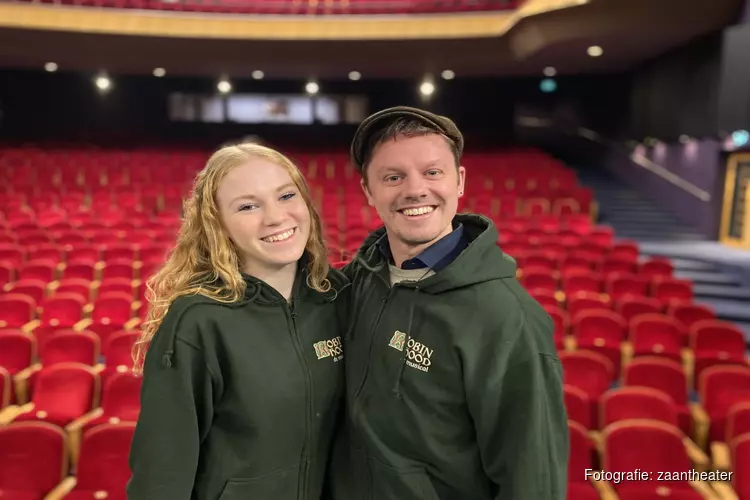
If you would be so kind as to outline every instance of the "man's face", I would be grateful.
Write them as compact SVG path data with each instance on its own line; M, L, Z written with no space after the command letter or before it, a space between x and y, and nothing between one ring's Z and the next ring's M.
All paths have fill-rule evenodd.
M437 134L413 137L400 137L386 141L376 147L366 171L367 183L362 180L362 187L369 204L376 209L387 230L391 244L398 243L407 247L426 247L452 231L451 223L457 212L458 200L464 193L465 167L456 168L454 154L445 138Z

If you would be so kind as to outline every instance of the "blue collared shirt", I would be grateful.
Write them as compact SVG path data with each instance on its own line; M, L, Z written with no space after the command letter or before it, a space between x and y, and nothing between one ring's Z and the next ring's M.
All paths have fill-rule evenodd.
M421 269L428 268L436 272L444 268L449 264L468 246L468 242L465 236L463 225L459 223L452 232L442 238L424 250L418 255L410 259L403 262L401 269L407 270L412 269ZM382 254L384 255L388 262L393 263L392 255L386 233L379 240L377 244Z

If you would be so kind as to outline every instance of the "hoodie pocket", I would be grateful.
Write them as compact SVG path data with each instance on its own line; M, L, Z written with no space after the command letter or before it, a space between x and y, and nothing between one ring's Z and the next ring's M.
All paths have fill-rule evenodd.
M440 500L434 488L426 471L420 468L410 469L396 469L371 458L371 463L373 499L382 500L397 500L408 499L431 500Z
M296 500L298 493L299 467L289 469L279 470L254 478L236 478L228 480L220 496L220 500Z

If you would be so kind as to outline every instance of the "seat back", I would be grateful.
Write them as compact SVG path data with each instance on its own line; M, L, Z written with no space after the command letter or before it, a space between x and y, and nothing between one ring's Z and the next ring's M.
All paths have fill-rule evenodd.
M679 303L673 303L668 309L668 314L680 321L688 330L696 321L715 319L716 315L713 309L701 304Z
M750 492L750 434L743 434L733 439L730 444L730 450L733 473L732 484L734 491L738 494L741 499L747 498L747 496Z
M86 331L78 332L70 330L64 330L56 333L48 337L45 342L45 346L42 352L42 366L50 366L60 363L72 362L88 365L94 365L98 360L100 348L99 343L99 339L95 334Z
M111 292L98 298L94 303L94 307L92 313L93 322L105 324L125 324L131 317L131 305L133 301L132 296L128 294L117 292Z
M610 310L603 310L593 309L579 312L573 319L572 326L575 337L579 339L591 339L602 338L616 342L621 342L625 337L627 324L620 314Z
M106 351L107 353L106 362L107 366L125 366L129 368L133 366L132 351L133 347L141 332L135 331L125 331L123 330L112 334L109 338Z
M591 414L591 404L590 399L586 392L579 388L571 385L563 385L564 404L567 412L569 421L576 422L587 429L592 429Z
M613 379L614 371L611 361L602 355L594 352L579 350L572 352L561 352L559 356L562 363L564 383L578 388L584 391L592 401L596 399L609 388Z
M136 421L140 412L140 394L143 378L132 373L114 373L107 381L103 391L102 402L103 415L111 417L116 417L123 421Z
M77 475L77 488L82 490L107 492L109 497L120 498L125 498L125 489L131 473L128 463L129 452L135 428L135 423L129 422L114 424L101 424L87 431L82 438Z
M634 360L624 369L623 386L634 386L649 387L663 391L678 405L687 405L687 380L684 370L680 364L672 360L649 356L645 356Z
M679 429L663 422L643 419L631 419L615 422L606 427L603 432L603 444L604 452L603 469L610 471L632 471L639 470L650 473L654 477L658 477L659 473L664 471L677 472L689 472L693 467L684 447L683 437Z
M651 314L647 315L641 315L630 321L630 338L635 348L652 348L654 352L669 351L679 351L683 345L683 336L681 332L680 324L673 318L660 314Z
M18 422L4 427L0 427L0 488L7 490L14 490L26 492L34 492L41 498L59 484L67 470L67 458L66 437L63 430L53 425L41 422Z
M569 420L568 425L570 450L569 454L568 479L571 482L587 482L584 471L592 468L592 456L593 446L588 436L587 430L580 423Z
M37 381L34 389L33 400L36 410L41 410L67 416L73 419L91 410L95 403L98 390L98 377L92 367L77 363L62 363L44 368L37 373Z
M0 365L0 410L1 410L8 406L11 400L12 382L12 377L9 371Z
M746 350L746 345L743 332L736 327L731 323L725 321L708 319L695 322L689 330L691 347L696 354L701 353L721 353L734 354L743 357Z
M629 386L610 390L602 395L599 408L599 424L603 428L614 422L632 419L647 419L661 421L669 425L678 426L677 410L671 398L660 390L645 387Z
M11 374L15 374L19 371L30 366L36 350L36 341L33 336L19 330L0 330L0 365L7 369Z
M627 296L617 299L615 306L615 310L621 314L625 320L629 322L636 317L645 314L654 314L660 312L662 308L662 304L657 299L646 297Z
M700 377L698 387L699 396L704 408L709 415L725 415L733 404L750 399L750 367L744 366L726 366L718 365L704 369Z
M0 328L20 328L33 319L36 305L34 299L25 295L10 293L0 296Z
M750 401L733 404L729 410L727 417L725 440L728 444L736 437L746 433L750 433Z
M47 299L41 304L42 310L41 319L43 325L47 325L64 328L65 327L69 328L82 319L82 311L86 301L78 293L56 293L54 296Z

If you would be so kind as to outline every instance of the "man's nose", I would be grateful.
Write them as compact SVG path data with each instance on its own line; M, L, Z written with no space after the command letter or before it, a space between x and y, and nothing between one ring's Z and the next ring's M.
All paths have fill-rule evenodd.
M405 181L403 195L408 198L414 198L418 199L426 196L427 192L426 184L426 180L421 177L417 176L411 176L406 178L406 183Z

